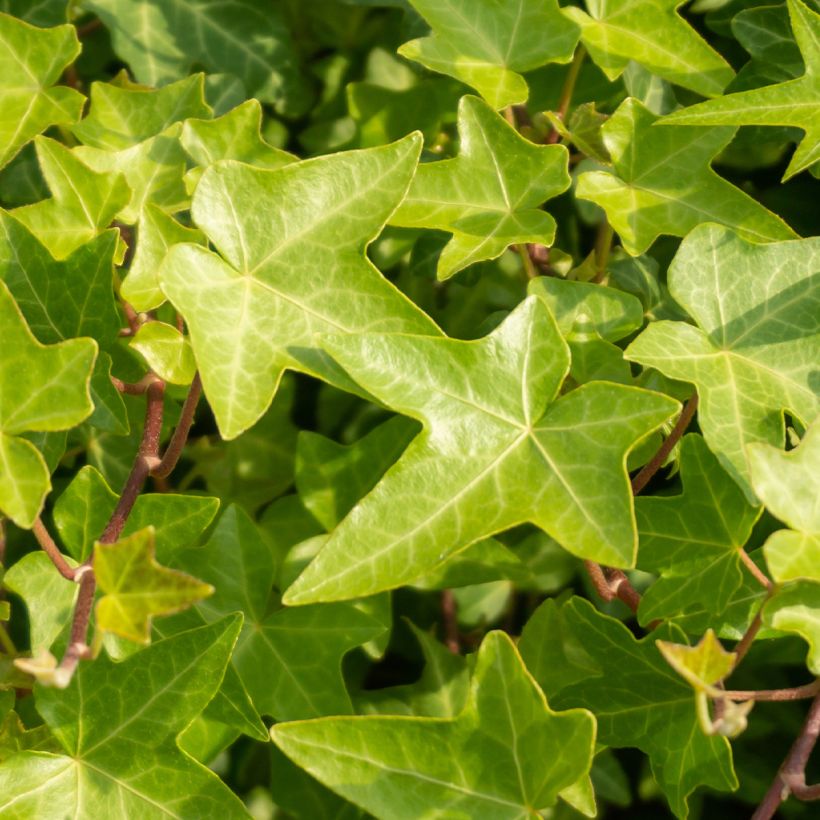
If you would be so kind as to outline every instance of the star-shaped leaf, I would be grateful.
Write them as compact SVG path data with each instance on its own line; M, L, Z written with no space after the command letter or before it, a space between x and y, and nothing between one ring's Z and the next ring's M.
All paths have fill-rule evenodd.
M158 89L152 89L131 83L124 75L120 75L111 83L93 82L90 93L91 103L88 115L71 130L83 145L72 150L78 157L95 171L106 174L121 173L132 191L131 200L118 212L118 220L131 224L137 221L147 203L152 202L168 212L179 211L188 205L188 196L183 180L188 161L179 139L183 120L192 117L202 118L210 116L211 110L204 100L204 78L199 74Z
M490 105L497 109L527 101L530 89L521 74L549 63L565 63L571 59L579 36L579 28L562 14L556 0L409 0L413 6L431 26L434 35L406 43L398 50L401 55L421 63L431 70L449 75L477 89Z
M767 125L792 126L805 131L805 136L792 157L784 176L784 180L807 168L820 158L820 15L799 0L787 0L792 27L805 64L805 74L799 78L772 85L731 94L677 111L664 119L663 123L701 126L730 125Z
M698 420L707 444L755 503L749 482L749 456L745 446L755 441L784 446L784 410L808 423L820 413L820 399L814 374L820 354L820 278L817 274L820 245L818 238L755 246L720 226L705 225L687 235L669 269L668 279L671 295L695 320L697 327L682 322L662 321L652 323L626 350L627 358L657 369L669 377L695 383L700 398Z
M54 258L64 259L85 243L91 240L110 224L114 217L130 200L131 192L120 174L100 174L93 171L81 162L73 152L58 142L44 137L36 137L35 144L41 170L52 194L52 198L13 210L13 215L29 229L46 247Z
M657 647L668 663L696 690L708 689L725 678L733 669L737 657L735 653L724 650L714 631L709 629L697 645L692 646L660 640L656 640Z
M223 256L194 245L180 244L171 247L159 272L162 289L187 322L204 389L224 439L232 439L255 423L269 406L285 368L296 369L351 386L315 347L314 335L319 332L351 332L373 330L438 334L432 321L380 275L365 256L365 248L380 231L410 185L420 148L420 138L415 135L387 146L317 158L271 171L227 160L206 169L195 192L192 210L194 220Z
M567 7L564 13L581 26L581 39L595 62L611 80L616 80L633 60L651 72L671 82L707 96L718 95L734 75L730 66L676 11L687 0L586 0L588 14L573 6Z
M42 432L66 430L84 421L94 409L88 388L98 346L92 339L73 339L52 345L41 345L29 329L5 282L0 280L0 437L0 510L20 527L30 527L40 512L44 499L50 488L49 470L40 451L20 434L27 432Z
M602 129L604 141L612 158L612 170L584 172L578 178L577 197L593 201L605 210L611 225L618 233L626 250L634 256L645 252L659 235L684 236L702 222L717 222L733 228L741 236L752 241L768 241L793 238L797 235L780 219L739 189L716 174L709 165L715 155L731 141L736 129L731 127L698 130L686 127L666 128L653 127L659 118L637 100L630 98L623 103Z
M96 624L102 630L113 633L132 641L146 643L150 640L150 628L152 616L173 614L212 594L213 587L183 573L162 566L155 560L155 532L153 526L149 526L131 535L124 537L114 543L96 543L93 555L93 567L99 589L104 593L96 606Z
M700 436L689 434L681 442L680 463L683 493L672 496L637 497L635 505L640 542L638 568L661 575L642 597L638 614L642 624L703 609L714 615L721 615L742 587L744 574L740 551L745 545L760 514L760 508L750 504L741 488L725 471Z
M820 461L820 420L816 420L806 432L798 447L789 452L761 443L752 444L747 448L752 486L769 511L779 519L789 525L790 529L777 531L769 537L763 548L773 579L781 583L802 578L820 582Z
M563 146L536 146L521 136L498 114L479 98L465 95L459 105L460 155L453 159L420 165L405 199L390 220L393 225L438 229L452 233L453 237L443 250L437 266L438 279L445 279L475 262L498 257L510 244L530 242L551 246L555 233L555 220L538 207L546 200L558 195L569 187L568 152Z
M244 98L250 96L272 103L283 113L299 115L311 98L306 81L299 69L294 39L285 21L285 12L278 7L261 5L255 0L134 0L124 5L118 0L86 0L83 7L99 16L111 33L113 49L131 68L138 80L149 85L161 86L185 76L193 65L202 66L210 73L227 73L239 78L244 86Z
M390 623L387 597L367 601L291 609L275 607L272 591L278 570L278 560L270 541L241 508L232 505L224 512L206 545L178 552L173 564L213 584L216 593L197 606L195 614L210 621L232 612L243 611L246 623L231 661L259 713L285 720L352 713L352 705L343 679L341 665L343 657L354 648L384 635Z
M0 93L3 102L0 111L0 167L6 165L28 141L52 125L74 123L80 118L85 98L74 89L61 86L55 87L64 69L73 62L81 50L74 25L63 25L48 29L37 28L13 17L0 13Z
M653 773L678 818L688 816L687 798L698 785L725 791L737 788L729 745L725 737L707 736L700 729L690 686L667 663L654 642L658 639L684 644L685 636L679 629L665 624L638 642L621 622L597 612L588 601L575 597L560 606L550 599L529 620L519 644L526 665L556 708L583 707L596 715L600 743L617 748L635 746L649 755Z
M217 817L229 820L248 818L244 806L214 773L179 750L175 737L205 708L220 684L242 620L237 616L161 641L118 664L103 656L81 666L67 690L36 686L37 708L62 748L61 752L22 751L5 760L0 768L0 815L13 820L36 817L45 820L63 820L67 806L79 817L97 817L109 815L113 807L127 817Z
M394 410L421 420L425 428L371 493L358 504L332 534L325 547L285 595L285 603L300 604L357 597L409 583L476 541L528 520L538 525L574 554L613 565L632 566L635 556L636 538L625 460L634 444L673 415L678 403L660 394L603 382L587 385L555 400L569 367L569 353L552 316L540 299L530 296L491 335L474 342L406 335L368 334L328 337L322 344L362 386Z
M270 732L275 743L300 766L329 787L374 815L407 818L437 815L491 818L515 818L535 816L555 803L560 793L587 776L591 765L595 736L595 722L586 710L554 712L528 672L509 637L498 631L487 634L479 650L468 703L455 719L377 716L335 717L276 725Z

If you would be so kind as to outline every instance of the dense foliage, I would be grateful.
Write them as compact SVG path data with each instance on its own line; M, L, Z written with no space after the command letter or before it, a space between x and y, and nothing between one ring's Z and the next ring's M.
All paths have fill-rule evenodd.
M390 818L757 817L810 817L819 797L820 676L820 240L816 234L820 151L820 3L806 0L624 0L207 0L0 0L0 818Z

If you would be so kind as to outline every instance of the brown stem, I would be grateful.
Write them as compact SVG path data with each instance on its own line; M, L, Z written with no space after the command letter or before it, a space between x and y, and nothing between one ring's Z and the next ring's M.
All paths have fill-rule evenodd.
M187 441L194 419L196 410L202 391L201 379L198 371L195 375L184 403L180 417L171 439L159 464L149 473L154 477L160 479L166 479L176 466Z
M744 548L740 548L739 553L740 558L758 582L766 589L770 589L772 585L771 581L755 563L746 552Z
M79 592L74 611L69 644L59 666L69 680L81 659L88 656L87 634L96 587L95 577L92 568L83 566L79 582Z
M460 654L460 639L457 618L457 604L452 589L444 589L441 593L441 609L445 638L445 644L450 651L455 654Z
M633 495L639 494L665 462L669 454L686 430L697 409L698 403L698 396L696 391L686 403L675 426L670 434L662 443L658 450L652 458L631 481Z
M111 382L119 392L130 395L140 395L145 393L150 385L158 380L155 374L149 373L138 382L132 383L125 382L111 375L110 378Z
M769 592L760 605L752 621L734 650L736 656L732 670L733 671L737 668L747 654L759 631L762 625L763 611L765 605L772 593L773 588L769 587Z
M579 44L570 67L559 97L558 106L556 113L561 120L565 118L569 108L582 63L586 53L584 46ZM559 141L560 135L557 130L553 127L545 141L548 144L554 144Z
M769 690L726 690L721 692L721 696L737 701L753 700L760 701L789 701L812 698L820 692L820 678L811 683L798 687Z
M47 530L41 519L38 517L33 524L32 531L40 546L50 559L62 576L68 580L75 581L76 570L70 566L60 551L56 543Z
M124 488L116 507L99 539L101 543L113 543L118 539L147 477L152 467L156 466L162 424L165 383L159 380L151 383L147 390L145 422L140 446Z
M820 784L810 786L805 783L805 771L807 763L820 735L820 693L814 699L800 734L791 748L784 762L781 766L770 787L754 814L752 820L770 820L775 814L780 804L792 794L802 800L813 800L820 799Z
M77 27L77 35L78 39L83 39L102 27L102 22L98 17L82 25Z
M584 565L592 583L601 599L607 602L618 599L628 606L633 613L637 613L641 598L640 593L633 587L628 578L621 570L606 569L596 562L585 560Z

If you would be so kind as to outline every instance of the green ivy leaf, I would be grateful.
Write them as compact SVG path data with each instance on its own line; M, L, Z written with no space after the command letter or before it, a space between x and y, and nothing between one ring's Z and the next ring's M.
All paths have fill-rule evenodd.
M147 493L138 497L122 533L127 536L153 525L156 548L163 560L196 540L209 526L219 507L219 498L166 493ZM87 559L96 540L103 531L120 497L112 491L99 471L87 464L78 471L69 485L56 501L53 513L57 530L69 554L80 562Z
M350 650L382 635L387 629L386 599L293 609L269 607L270 599L278 568L272 545L244 512L235 505L225 511L206 545L177 554L175 563L214 585L215 594L197 607L205 620L213 620L231 612L242 611L246 622L233 656L232 662L259 713L286 720L352 712L352 705L343 680L341 668L342 659Z
M809 581L796 581L781 588L767 601L763 610L763 621L765 625L784 632L798 635L808 643L809 649L806 663L810 671L816 676L820 676L820 584Z
M275 725L271 731L272 739L288 756L330 788L377 816L412 818L439 813L487 818L515 818L538 813L555 804L559 794L587 775L591 766L596 727L590 714L582 709L554 713L522 662L511 640L499 631L487 634L478 653L469 701L458 716L451 719L379 716L327 718ZM487 767L487 753L492 759L491 772Z
M359 383L391 408L421 420L426 427L377 486L337 528L317 558L284 595L286 604L301 604L357 597L406 584L477 540L528 520L538 525L571 552L612 565L629 566L635 561L636 535L624 459L635 443L672 416L678 403L662 395L603 382L585 386L555 400L569 366L569 353L551 315L540 299L529 297L490 335L473 343L408 335L368 334L328 337L322 344ZM596 496L584 495L595 475Z
M212 111L204 100L204 79L199 74L155 90L131 83L121 74L111 83L94 82L90 90L91 105L88 115L71 130L83 145L72 150L83 162L97 172L109 174L121 173L132 191L131 199L116 217L121 221L130 224L137 221L147 203L153 203L172 213L188 206L188 196L183 180L186 167L186 154L179 141L183 120L193 117L209 117Z
M35 137L35 145L41 170L52 194L52 198L13 210L14 217L28 227L56 259L65 259L81 246L95 237L110 224L114 217L130 201L131 193L121 174L97 174L79 160L73 152L61 144L45 137Z
M712 630L707 630L700 642L694 646L659 640L655 643L668 664L697 691L706 690L721 681L733 670L737 657L735 653L725 651Z
M743 564L739 553L748 540L761 511L759 507L751 505L741 489L722 467L700 436L691 433L681 441L680 464L683 492L679 495L659 497L637 497L635 504L640 543L638 568L661 576L642 597L639 613L641 623L645 624L702 609L715 616L721 615L742 587L744 578Z
M93 555L93 567L99 589L104 594L96 604L96 624L102 631L111 632L134 642L146 643L150 641L151 617L175 613L212 594L215 588L185 574L162 566L155 561L155 532L153 526L149 526L131 535L123 537L114 543L96 543Z
M411 4L431 26L434 35L405 43L399 50L399 54L422 64L429 69L451 76L475 88L493 108L500 109L509 105L526 102L530 91L522 74L549 63L565 63L571 60L579 35L578 27L562 14L556 0L410 0Z
M581 27L581 39L595 62L612 82L618 78L633 60L651 72L671 82L707 96L718 96L734 75L730 66L676 11L686 0L590 0L586 3L588 14L571 5L564 12Z
M73 339L51 345L42 345L36 340L4 281L0 281L0 383L0 462L3 466L0 476L0 510L21 527L31 527L39 514L50 487L49 470L40 451L19 434L27 432L44 432L66 430L82 422L94 411L88 388L98 346L92 339Z
M128 345L141 354L151 370L167 383L186 385L191 383L196 372L196 364L189 340L174 327L163 322L150 321L141 325L139 329Z
M156 205L148 201L142 209L137 227L137 241L133 260L121 288L121 296L137 310L146 311L154 309L163 304L165 297L160 287L157 272L167 251L172 245L185 242L206 245L206 240L201 231L182 225Z
M633 255L643 254L659 235L684 236L702 222L716 222L729 226L745 239L760 242L795 238L796 234L779 218L712 170L710 162L732 139L736 129L730 127L699 130L683 126L663 128L653 127L659 118L638 101L630 98L623 103L602 129L603 138L612 158L612 170L589 171L579 175L576 194L580 198L594 202L605 210L611 225L618 233L626 250Z
M254 424L269 406L286 367L337 381L341 379L315 349L314 335L319 332L350 332L370 330L439 333L432 321L382 277L365 256L365 248L380 231L409 186L421 146L417 134L389 146L322 157L271 171L225 160L206 170L195 192L192 211L194 219L223 256L194 245L181 244L171 247L159 272L162 289L187 322L204 389L223 438L231 440ZM322 277L304 275L305 259Z
M661 321L651 324L626 350L627 358L656 368L669 377L695 383L700 397L698 419L707 443L753 503L746 445L757 441L782 446L784 439L783 411L789 411L807 423L820 414L820 399L812 372L820 355L820 317L816 271L820 240L812 239L763 245L752 245L721 226L701 226L686 237L670 267L668 279L672 296L697 321L697 327L681 322Z
M103 656L80 667L71 685L65 690L36 686L37 707L62 748L60 753L26 751L13 755L0 766L0 814L12 820L24 820L35 817L45 820L64 820L66 806L82 817L105 816L113 805L130 817L178 816L206 818L244 818L248 816L241 802L212 772L179 750L174 738L206 707L220 683L242 620L237 615L214 624L161 641L118 664Z
M477 97L464 96L459 105L460 155L453 159L420 165L405 199L391 218L391 224L406 227L421 227L447 231L453 235L441 254L437 268L438 278L443 280L476 262L499 257L510 244L530 242L550 246L555 237L555 220L538 207L546 200L554 197L569 188L568 151L562 146L536 146L521 136L498 114Z
M65 125L75 122L80 118L85 98L78 91L62 86L55 86L65 68L73 62L81 51L74 26L63 25L48 29L40 29L0 12L0 42L3 46L0 58L0 90L3 102L0 112L0 167L5 166L28 141L52 125Z
M542 605L526 624L520 643L520 651L529 669L556 708L583 707L593 712L598 723L599 742L615 748L635 746L649 755L654 777L665 793L676 816L684 818L688 815L688 797L698 785L724 791L737 788L730 747L725 737L705 736L699 727L690 686L671 669L654 643L658 639L684 643L684 634L674 626L662 626L638 642L621 622L597 612L588 601L575 597L560 606L551 600Z
M817 471L820 460L820 421L816 421L805 433L798 447L789 452L761 443L750 444L748 448L751 483L755 492L772 514L789 525L790 529L777 531L769 537L763 549L772 577L778 582L806 579L820 582L820 508L817 503L820 496L820 476Z
M768 125L791 126L804 130L805 136L792 157L784 176L784 181L805 169L820 159L820 57L820 15L799 0L787 0L792 28L805 64L805 75L776 84L728 95L677 111L664 119L664 123L703 126L726 125Z
M274 104L281 112L294 115L301 114L310 98L306 81L299 69L296 50L282 10L275 6L263 7L253 0L135 0L124 5L120 0L84 0L84 8L97 14L111 33L113 46L118 55L130 66L138 80L150 85L162 86L187 74L192 65L201 66L210 72L233 74L242 81L246 95Z

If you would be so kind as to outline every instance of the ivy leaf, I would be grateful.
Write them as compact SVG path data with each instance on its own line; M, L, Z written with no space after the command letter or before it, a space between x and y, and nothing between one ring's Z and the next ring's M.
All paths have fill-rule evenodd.
M196 366L189 340L174 327L163 322L151 321L143 323L128 345L141 354L151 370L167 383L186 385L191 383L196 373Z
M564 13L581 27L581 39L595 62L612 82L618 78L633 60L650 72L678 85L707 96L717 96L735 75L730 66L676 11L687 0L590 0L587 4L588 13L572 6L564 9Z
M531 242L551 246L555 235L555 220L538 206L569 188L568 153L564 146L537 146L521 136L498 114L477 97L465 96L460 100L458 125L461 145L461 154L453 159L420 165L405 199L390 220L393 225L444 230L454 234L438 261L437 276L442 280L478 261L497 258L511 244Z
M103 656L79 668L71 685L64 691L36 686L37 708L63 749L60 753L26 751L13 755L0 766L0 814L13 820L35 817L45 820L63 820L67 806L83 817L105 816L114 805L128 817L169 816L247 818L243 805L215 774L179 750L174 739L209 702L220 683L242 620L235 616L154 644L118 664Z
M219 499L172 493L147 493L138 497L123 531L126 536L133 534L150 525L154 527L154 538L157 549L163 559L191 543L204 532L215 516L219 506ZM53 514L57 530L69 554L80 562L87 559L94 543L104 529L120 497L112 491L101 474L94 467L87 465L79 470L69 485L56 501Z
M615 619L598 613L588 601L575 597L560 606L550 599L540 607L526 625L519 645L524 662L556 708L586 707L596 716L599 742L614 748L635 746L649 755L654 777L667 797L675 815L684 819L688 813L687 798L698 785L724 791L737 788L730 747L725 737L707 736L700 730L690 687L670 668L655 644L657 638L683 644L685 637L677 627L665 624L638 642L624 625Z
M820 581L820 480L817 467L820 462L820 421L816 421L807 431L797 448L789 452L764 444L750 444L748 448L751 482L756 493L771 513L789 525L790 529L777 531L769 537L763 549L774 581L785 582L800 579Z
M357 597L409 583L476 541L525 521L536 523L572 553L611 565L630 566L635 561L636 537L624 459L635 443L672 416L678 403L659 394L602 382L587 385L555 400L569 366L569 353L552 317L540 299L529 297L491 335L474 342L395 334L364 334L328 337L322 343L356 381L391 408L421 420L425 428L376 487L336 529L321 552L283 597L288 605ZM585 494L594 478L596 495Z
M155 559L155 532L152 525L110 544L97 542L93 555L93 567L99 588L104 594L96 605L96 623L100 629L139 643L148 643L150 639L150 628L152 616L173 614L214 593L214 588L180 572L161 566Z
M498 631L487 634L479 651L469 699L463 711L453 719L378 716L336 717L275 725L270 732L273 740L291 759L330 788L375 815L408 818L440 814L493 818L514 818L536 814L555 804L559 794L587 775L591 766L596 727L590 714L584 710L554 712L526 670L510 638ZM487 754L492 761L491 773L487 768Z
M750 244L723 227L708 225L697 228L683 242L669 270L668 279L671 295L696 320L697 328L681 322L661 321L653 323L626 349L626 358L656 368L669 377L695 383L700 398L698 420L708 445L746 492L751 503L755 501L749 482L748 443L765 442L782 448L784 439L784 409L807 423L820 414L820 403L812 373L820 356L820 290L816 273L820 240L812 239L763 245Z
M73 152L61 144L45 137L35 137L35 146L42 173L52 193L52 198L13 210L14 217L25 225L45 246L56 259L64 259L107 227L116 215L130 201L131 193L123 177L118 174L100 174L93 171L81 162Z
M307 84L299 70L294 39L286 24L283 12L277 7L262 7L254 0L137 0L124 5L118 0L84 0L84 8L97 14L111 33L113 46L118 55L130 66L138 80L149 85L162 86L187 74L192 65L202 66L211 73L226 73L234 75L242 81L246 95L274 104L283 114L300 115L310 100Z
M612 158L613 169L581 173L578 179L577 196L596 203L605 210L611 225L618 233L626 250L634 256L644 253L659 235L684 236L702 222L717 222L731 227L746 240L762 242L793 238L797 235L779 218L712 170L710 162L732 139L736 129L730 127L699 130L686 127L653 128L659 118L637 100L629 98L623 103L602 129L603 139Z
M192 210L194 220L223 256L194 245L178 244L169 249L159 275L163 291L186 319L205 392L223 438L231 440L254 424L269 406L286 367L338 381L342 374L334 373L315 348L315 333L378 330L396 332L439 333L433 322L381 276L365 256L365 248L380 231L408 188L421 146L418 134L391 145L322 157L271 171L227 160L206 169L195 192ZM305 259L317 276L305 276Z
M122 173L132 192L131 199L116 217L121 221L130 224L138 220L146 204L152 202L171 213L187 207L188 197L183 180L186 167L186 155L179 140L183 120L192 117L206 117L212 114L204 99L204 80L199 74L155 90L130 83L122 74L111 83L93 82L90 93L91 103L88 115L71 130L83 145L72 150L87 165L98 172L108 174Z
M400 47L399 54L422 64L431 70L449 75L475 88L493 108L500 109L512 104L525 103L529 95L529 89L522 73L553 62L565 63L571 60L579 34L578 27L562 14L556 0L511 0L501 3L496 0L410 0L411 4L432 27L433 36L411 41Z
M697 645L693 646L660 640L656 641L657 647L670 666L698 692L708 689L725 678L734 668L737 655L724 649L710 628Z
M810 671L816 676L820 676L820 584L809 581L796 581L781 588L767 601L763 610L763 620L764 624L778 630L800 636L809 644L809 650L806 663Z
M767 125L792 126L804 130L805 136L792 157L784 175L784 181L815 163L820 157L820 103L817 98L820 91L820 15L799 0L787 0L792 28L805 64L805 74L799 78L772 85L728 95L677 111L664 119L662 123L703 126L726 125Z
M41 452L20 434L28 432L44 432L66 430L82 422L94 411L88 388L98 346L92 339L73 339L52 345L41 345L29 329L5 282L0 280L0 382L0 462L3 466L0 476L0 510L19 526L30 528L39 514L50 487L49 471Z
M133 260L121 288L121 296L138 311L147 311L159 307L166 300L157 277L157 272L169 247L175 244L184 242L205 245L207 241L201 231L182 225L156 205L148 201L142 209L137 229L137 241Z
M640 622L644 624L702 609L713 615L721 615L742 587L744 574L740 552L748 540L761 511L759 507L751 505L741 489L722 467L700 436L691 433L681 441L680 464L683 492L674 496L637 497L635 505L640 544L638 564L640 569L662 575L642 597L639 610Z
M278 562L270 542L241 508L231 505L220 519L209 540L203 547L182 551L176 557L175 564L196 574L215 586L215 594L197 607L206 620L213 620L231 612L242 611L247 622L234 652L232 662L259 713L285 720L353 712L342 675L341 661L349 651L382 635L386 630L384 600L290 609L269 607L272 589L278 570Z
M219 160L232 159L262 168L275 169L296 161L296 157L267 143L261 134L263 112L259 100L251 99L237 106L227 113L215 119L187 119L183 125L181 143L190 157L199 167L188 172L186 179L189 189L193 190L203 170Z
M81 51L74 26L63 25L48 29L37 28L13 17L0 13L0 41L3 47L0 59L0 89L3 103L0 113L0 167L5 166L28 141L52 125L65 125L75 122L80 118L84 102L84 96L73 89L62 86L55 86L65 68L73 62Z

